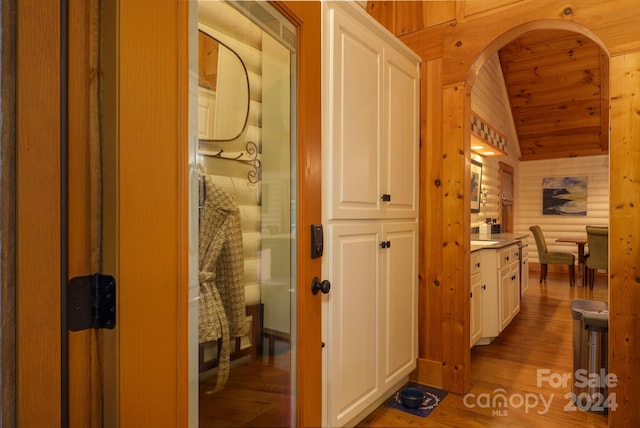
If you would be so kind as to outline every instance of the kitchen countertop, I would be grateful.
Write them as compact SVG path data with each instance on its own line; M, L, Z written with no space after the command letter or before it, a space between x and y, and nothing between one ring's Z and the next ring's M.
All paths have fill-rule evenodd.
M530 234L526 233L502 233L498 234L491 234L491 238L480 238L478 234L471 234L471 241L497 241L496 243L489 245L471 245L471 252L478 250L485 249L497 249L516 243L522 239L530 237Z

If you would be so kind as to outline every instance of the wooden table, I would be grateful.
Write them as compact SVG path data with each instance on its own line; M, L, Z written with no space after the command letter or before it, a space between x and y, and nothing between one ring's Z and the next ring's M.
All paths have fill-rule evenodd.
M584 260L584 249L588 242L586 239L556 239L556 242L563 243L575 243L578 247L578 259L579 267L578 271L582 278L582 285L585 286L586 284L586 274L585 269L586 271Z

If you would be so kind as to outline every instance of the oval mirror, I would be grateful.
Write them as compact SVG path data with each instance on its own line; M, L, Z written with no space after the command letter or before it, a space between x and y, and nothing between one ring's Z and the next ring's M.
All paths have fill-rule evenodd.
M207 141L225 141L232 140L240 136L246 127L249 109L249 82L246 68L241 58L227 46L199 29L198 36L198 61L199 77L198 100L198 119L199 139Z

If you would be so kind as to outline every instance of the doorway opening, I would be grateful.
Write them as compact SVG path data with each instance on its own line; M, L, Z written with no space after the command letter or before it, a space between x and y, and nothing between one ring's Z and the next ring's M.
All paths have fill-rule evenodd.
M536 224L548 225L546 236L551 251L578 251L555 242L564 233L586 235L585 224L608 224L609 200L608 132L609 116L608 100L609 94L608 55L602 44L581 28L559 28L534 29L524 26L504 34L484 50L482 58L500 57L501 69L512 76L504 76L517 139L508 143L519 145L521 153L514 163L509 159L496 165L500 179L500 190L496 202L504 232L528 233L529 225ZM589 204L586 216L542 216L542 177L561 177L575 175L589 177ZM555 48L570 61L577 52L589 67L559 75L551 75L559 60L549 52ZM478 67L479 72L466 81L474 89L485 69ZM555 96L559 91L570 96L562 103L557 103ZM581 110L593 112L581 119L574 112ZM527 68L526 61L530 61L533 56L536 66ZM583 100L578 95L583 88L587 94ZM531 107L547 113L536 115ZM569 45L573 43L578 46L573 51ZM532 90L532 85L538 85L537 92ZM564 52L557 47L564 44ZM585 80L584 73L591 77ZM522 113L527 108L528 116ZM537 264L529 263L535 269Z

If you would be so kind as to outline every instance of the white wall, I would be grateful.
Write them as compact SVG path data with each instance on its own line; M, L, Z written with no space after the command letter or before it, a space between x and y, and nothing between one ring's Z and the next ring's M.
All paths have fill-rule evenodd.
M577 256L577 245L569 243L556 243L555 240L561 238L575 238L586 239L585 225L609 225L609 155L520 162L518 167L520 179L516 186L515 203L516 212L515 225L515 231L529 233L529 226L538 224L542 229L548 246L549 251L573 252ZM542 215L542 182L544 177L587 177L587 216L572 216ZM529 248L529 263L539 263L535 243L532 238Z

